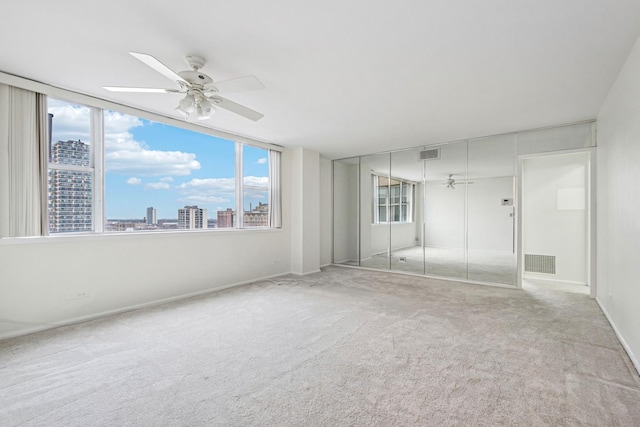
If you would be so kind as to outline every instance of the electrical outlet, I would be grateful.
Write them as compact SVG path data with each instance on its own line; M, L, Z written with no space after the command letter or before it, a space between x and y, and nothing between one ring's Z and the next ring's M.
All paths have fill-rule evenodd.
M71 292L66 295L65 300L67 301L79 299L88 298L89 296L89 291L87 290L78 290L80 291Z
M274 259L272 262L272 264L279 264L280 260L278 259Z

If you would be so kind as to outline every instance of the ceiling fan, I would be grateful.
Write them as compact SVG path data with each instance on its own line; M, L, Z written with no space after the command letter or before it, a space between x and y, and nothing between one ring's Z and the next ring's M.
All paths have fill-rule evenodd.
M255 121L261 119L264 115L249 108L217 95L221 93L229 93L264 89L264 85L254 76L248 76L217 82L200 70L206 64L206 60L201 57L192 55L186 56L185 60L192 70L181 71L176 73L152 56L144 53L128 52L134 57L161 74L177 83L178 89L104 86L104 89L115 92L146 93L178 93L186 95L179 102L176 110L183 114L188 118L194 113L198 120L205 120L215 113L217 107L225 109L248 119Z

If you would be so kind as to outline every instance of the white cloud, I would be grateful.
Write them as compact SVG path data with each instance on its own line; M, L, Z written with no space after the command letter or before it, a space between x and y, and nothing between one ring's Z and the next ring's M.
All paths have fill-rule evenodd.
M263 199L268 191L268 177L244 176L243 182L245 197L249 196L248 197L256 199Z
M144 122L138 118L113 111L105 111L104 119L105 131L105 166L108 172L127 173L135 172L136 174L146 176L171 175L189 175L194 170L198 170L201 166L194 153L187 153L179 151L168 151L150 150L144 142L136 141L130 131L134 127L143 126Z
M141 183L141 180L139 178L135 177L130 177L126 182L131 185L137 185Z
M53 114L53 119L52 141L80 140L84 142L90 142L90 111L89 107L72 105L65 102L49 99L48 101L49 109L49 113Z
M105 146L105 167L108 172L127 173L134 173L144 176L173 175L189 175L194 170L200 169L201 165L196 159L195 154L176 151L169 151L149 150L143 149L140 145L140 148L134 150L109 147L109 152Z
M187 190L192 189L204 189L212 191L235 192L235 178L207 178L203 179L195 178L179 185L178 188Z
M145 176L157 176L166 175L183 176L190 175L192 171L200 169L201 165L196 158L196 154L179 151L164 151L150 149L146 143L136 140L130 130L136 127L144 126L145 122L139 118L121 113L105 110L104 119L105 139L104 143L105 159L105 168L107 172ZM81 140L86 142L90 140L90 108L81 106L74 106L64 102L49 99L49 110L53 115L53 140Z
M260 158L254 163L259 164L266 164L267 162L267 158Z
M162 182L173 182L173 178L169 176L168 177L164 177L159 180Z
M233 200L232 199L221 197L201 195L194 195L185 197L178 199L182 202L186 203L187 205L191 204L192 205L204 204L215 203L227 203ZM222 207L217 210L224 210Z
M145 184L145 188L151 189L154 190L160 190L169 189L170 187L169 183L163 182L151 182L153 183L149 183Z
M196 178L177 186L178 190L183 196L180 200L187 203L226 203L235 199L235 178L210 178L202 179ZM268 177L245 176L243 180L245 196L254 199L264 199L268 188Z
M213 178L199 179L197 178L181 184L177 187L183 196L180 200L189 203L227 203L235 199L235 178Z

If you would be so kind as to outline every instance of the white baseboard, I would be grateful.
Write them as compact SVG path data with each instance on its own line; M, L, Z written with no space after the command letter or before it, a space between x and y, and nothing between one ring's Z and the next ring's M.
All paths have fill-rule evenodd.
M631 349L621 334L610 316L604 306L597 297L595 299L602 311L605 316L612 327L618 339L622 345L628 355L639 375L640 375L640 364L638 360L633 353Z
M357 262L357 260L353 259L345 259L343 260L339 260L329 264L327 265L335 264L339 264L353 262Z
M203 290L139 304L132 305L102 312L73 318L47 324L24 328L5 333L0 333L0 340L8 339L56 328L64 326L67 326L131 311L164 304L216 292L235 287L286 275L288 273L281 273L255 279Z

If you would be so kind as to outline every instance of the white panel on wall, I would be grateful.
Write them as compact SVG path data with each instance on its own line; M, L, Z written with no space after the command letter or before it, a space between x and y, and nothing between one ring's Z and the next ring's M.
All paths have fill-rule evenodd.
M589 122L532 131L523 132L517 133L517 151L519 155L549 152L564 150L577 149L596 146L593 136L593 131L594 123Z
M562 188L557 190L557 210L584 210L586 205L585 188Z

